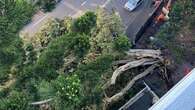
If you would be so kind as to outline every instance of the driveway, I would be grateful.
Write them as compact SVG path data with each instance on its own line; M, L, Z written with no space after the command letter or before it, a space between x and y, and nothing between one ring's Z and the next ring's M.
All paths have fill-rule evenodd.
M63 0L59 3L58 3L56 7L53 11L48 13L44 13L40 11L36 13L32 19L32 22L31 22L23 28L22 33L26 33L31 37L35 34L46 21L50 18L55 18L62 19L66 16L70 16L74 18L79 16L84 12L89 10L90 11L94 11L96 10L98 6L102 7L106 5L109 1L110 0Z

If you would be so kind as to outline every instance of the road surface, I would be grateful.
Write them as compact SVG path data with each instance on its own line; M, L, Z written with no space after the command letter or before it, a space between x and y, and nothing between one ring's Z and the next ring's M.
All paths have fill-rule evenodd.
M55 18L62 19L66 16L70 16L74 18L80 16L83 12L88 11L92 11L96 10L99 5L101 7L106 5L109 1L110 0L62 0L61 2L57 4L55 9L53 11L48 13L44 13L40 11L36 13L32 19L32 21L27 25L23 28L21 32L23 33L27 33L29 36L33 36L40 28L49 18Z
M129 38L134 38L139 31L146 22L151 14L154 10L155 8L151 6L152 0L144 0L144 2L138 7L134 10L135 11L130 12L124 8L125 3L129 0L63 0L59 3L58 3L56 7L52 12L48 13L39 12L33 17L32 22L25 26L22 32L27 33L28 33L29 36L33 36L47 20L47 19L51 18L55 18L62 19L66 16L70 16L74 18L78 17L79 16L84 12L89 11L95 11L99 5L99 7L104 7L108 12L112 12L113 10L119 14L126 29L126 33Z

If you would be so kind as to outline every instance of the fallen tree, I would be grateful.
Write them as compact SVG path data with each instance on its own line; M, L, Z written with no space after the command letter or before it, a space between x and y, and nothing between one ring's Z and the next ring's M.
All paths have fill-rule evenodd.
M117 101L123 97L134 84L136 81L146 76L154 70L154 69L159 65L156 64L152 65L145 70L145 71L140 74L136 76L130 81L129 82L126 86L125 88L124 88L118 93L109 98L106 98L106 102L110 104Z
M110 80L111 85L114 85L116 81L117 77L125 71L139 66L151 65L156 63L161 62L157 59L145 58L142 59L129 62L126 64L122 66L121 66L114 71L112 77L111 78L111 82Z
M130 49L130 50L126 52L127 56L131 56L132 58L132 56L136 57L140 59L141 58L149 58L147 57L151 58L163 60L162 56L160 55L162 54L160 50L146 49Z
M30 103L30 105L37 106L41 107L40 108L40 110L52 110L50 104L49 106L49 102L53 101L53 98L49 98L51 99L41 100L43 101L34 102Z

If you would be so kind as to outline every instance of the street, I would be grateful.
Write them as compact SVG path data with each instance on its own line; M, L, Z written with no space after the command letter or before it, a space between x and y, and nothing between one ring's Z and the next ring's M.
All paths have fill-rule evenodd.
M89 11L95 11L98 7L102 7L106 9L109 13L110 12L114 11L118 13L121 18L122 22L124 26L127 30L125 30L129 32L126 32L128 36L135 37L138 32L145 22L146 22L153 11L155 7L151 7L151 4L152 0L144 0L144 2L133 11L131 12L125 9L124 8L125 3L129 0L62 0L61 2L57 4L55 9L51 12L47 13L44 13L40 11L36 14L35 15L30 23L23 28L22 33L26 33L29 35L28 36L32 37L49 18L55 18L62 19L66 16L70 16L74 18L75 18L83 14L84 12Z
M90 11L95 11L95 8L96 10L98 6L101 7L106 5L109 0L62 0L61 2L57 4L55 9L51 12L47 13L44 13L40 11L34 15L31 22L22 29L21 33L27 33L28 35L28 36L32 37L49 18L55 18L62 19L66 16L70 16L74 18L80 16L83 12Z

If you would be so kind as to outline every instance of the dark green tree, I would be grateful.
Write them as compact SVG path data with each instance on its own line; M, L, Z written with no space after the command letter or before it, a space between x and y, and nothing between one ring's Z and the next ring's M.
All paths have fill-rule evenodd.
M50 11L55 8L56 2L56 0L38 0L38 2L36 3L39 7L40 5L40 9L41 7L44 11L48 12L46 11Z
M124 51L128 50L131 46L131 45L128 38L127 37L127 36L122 35L120 36L119 36L115 39L114 44L116 49L120 51Z
M29 4L24 0L1 0L0 3L0 58L1 56L0 63L0 71L1 77L10 73L10 68L15 67L17 67L22 64L23 60L24 52L22 47L23 45L21 40L19 37L18 32L25 24L29 22L34 12L34 7L30 4Z
M73 36L72 43L70 46L70 49L74 49L73 50L77 55L81 56L85 54L89 49L90 48L89 37L87 35L83 34L82 35L78 34L74 37Z
M91 28L94 28L92 27L96 26L96 18L97 18L95 13L93 12L86 12L86 13L75 21L74 25L76 29L76 31L79 31L77 32L88 34L90 32Z
M0 100L0 109L3 110L27 110L29 105L27 95L25 93L16 91L12 91L8 96L7 98L1 99Z
M56 104L56 108L60 108L60 106L66 107L67 109L68 110L72 110L77 106L78 106L81 100L82 95L81 90L81 83L78 75L74 74L67 76L61 75L53 82L53 86L56 93L57 100L58 104ZM61 109L63 110L65 108ZM60 101L62 102L59 102Z

